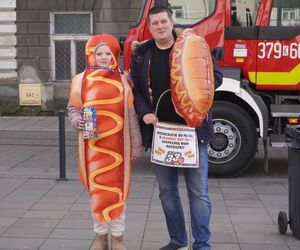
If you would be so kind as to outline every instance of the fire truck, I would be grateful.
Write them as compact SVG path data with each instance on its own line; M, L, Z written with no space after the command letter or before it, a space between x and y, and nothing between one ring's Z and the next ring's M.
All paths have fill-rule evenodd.
M268 147L286 147L284 129L288 123L299 123L300 109L300 0L294 0L166 0L141 0L140 14L136 25L130 29L123 45L124 68L129 70L131 53L136 44L151 38L148 26L147 15L150 8L155 5L162 5L171 9L175 28L193 28L197 34L205 38L210 47L211 51L223 73L224 77L223 83L216 91L214 104L212 108L215 138L208 146L209 164L209 173L216 176L227 177L232 177L240 175L250 166L258 150L258 141L261 140L264 148L264 169L268 172Z

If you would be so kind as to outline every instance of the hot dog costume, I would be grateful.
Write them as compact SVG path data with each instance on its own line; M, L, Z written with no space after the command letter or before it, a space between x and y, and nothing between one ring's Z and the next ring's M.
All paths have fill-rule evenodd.
M195 34L195 32L191 29L185 29L177 38L170 55L170 60L171 68L170 73L172 100L177 114L184 118L187 124L191 127L197 127L201 125L206 118L213 102L214 94L214 82L213 65L208 44L206 42L203 38Z
M120 50L119 42L113 37L107 34L102 34L91 37L86 45L86 61L87 65L82 78L75 77L72 81L70 99L73 106L78 110L83 107L96 106L98 137L94 139L83 139L82 132L79 132L79 175L80 179L90 194L91 208L94 219L98 222L108 222L118 219L124 209L124 203L127 198L129 190L131 171L130 153L131 146L129 130L129 111L133 105L133 97L130 83L125 75L120 73L117 62ZM108 45L112 53L112 63L106 68L97 65L94 54L98 46L104 44Z

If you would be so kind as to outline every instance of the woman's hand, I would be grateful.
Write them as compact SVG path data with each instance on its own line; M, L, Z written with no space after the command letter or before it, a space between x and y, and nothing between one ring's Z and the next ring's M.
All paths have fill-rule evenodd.
M78 130L83 130L84 128L84 122L82 118L83 117L81 117L78 122L77 126Z

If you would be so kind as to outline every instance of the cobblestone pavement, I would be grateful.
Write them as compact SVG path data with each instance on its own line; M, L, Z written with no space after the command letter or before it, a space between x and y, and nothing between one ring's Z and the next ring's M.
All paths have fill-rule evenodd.
M77 177L77 145L76 136L66 119L66 161L68 181L57 181L59 173L58 123L57 117L0 117L0 249L81 250L88 250L92 243L95 236L92 230L92 222L88 196ZM213 209L211 221L212 237L210 241L214 250L300 250L300 241L295 239L290 231L284 236L279 234L277 228L277 217L279 211L288 209L287 154L287 149L270 150L270 174L263 173L263 152L261 147L250 169L244 174L238 178L231 179L209 178L209 191ZM127 210L125 240L128 250L155 250L168 242L168 236L158 196L158 189L152 166L149 163L149 153L145 152L144 156L134 162L131 193L127 205ZM190 217L183 176L180 176L180 190L185 209L186 222L191 243Z

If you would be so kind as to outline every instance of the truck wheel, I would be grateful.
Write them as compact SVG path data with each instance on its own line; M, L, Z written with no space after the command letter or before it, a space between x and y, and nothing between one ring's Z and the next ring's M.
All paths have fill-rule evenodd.
M240 107L231 103L216 100L212 109L213 115L213 120L215 136L214 140L210 143L208 148L209 164L209 173L212 175L222 177L235 177L239 175L247 169L254 159L257 148L258 138L255 124L249 115Z

